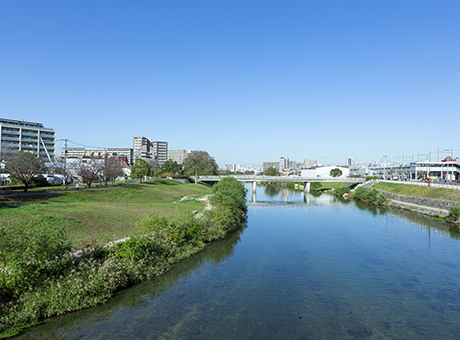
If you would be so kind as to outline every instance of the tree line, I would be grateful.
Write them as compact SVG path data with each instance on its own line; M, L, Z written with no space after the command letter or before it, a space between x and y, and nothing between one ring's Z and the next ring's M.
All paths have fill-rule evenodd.
M49 182L41 175L47 173L60 175L67 189L68 184L75 180L84 183L89 187L95 182L102 182L107 186L109 181L113 181L117 178L127 176L122 169L127 166L126 159L118 157L108 157L107 153L104 157L87 157L69 162L65 160L56 161L46 166L44 160L38 158L32 153L21 151L2 153L1 160L7 165L4 171L10 174L12 180L23 184L25 192L33 185L45 185ZM190 176L207 175L218 175L218 167L216 162L207 152L201 151L193 151L185 160L183 164L179 164L175 161L169 160L160 166L157 162L153 161L148 162L142 159L136 159L134 164L131 168L130 176L141 180L149 176L162 177Z

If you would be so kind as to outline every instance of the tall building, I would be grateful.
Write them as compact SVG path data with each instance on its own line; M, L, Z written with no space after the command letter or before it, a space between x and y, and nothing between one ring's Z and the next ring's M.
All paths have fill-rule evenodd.
M40 123L29 122L14 120L0 118L0 154L7 152L15 152L20 150L32 153L41 158L54 160L55 153L55 133L54 129L45 127Z
M153 158L153 145L151 139L146 137L134 137L133 140L133 153L134 159L135 159L139 158L147 161Z
M154 159L161 165L165 163L168 159L168 143L163 141L155 141L153 142L152 143L152 151Z
M279 166L279 171L282 172L283 172L284 169L289 169L289 159L287 155L283 156L285 157L280 157Z
M355 162L354 158L347 158L346 161L346 165L348 166L352 166L356 163Z

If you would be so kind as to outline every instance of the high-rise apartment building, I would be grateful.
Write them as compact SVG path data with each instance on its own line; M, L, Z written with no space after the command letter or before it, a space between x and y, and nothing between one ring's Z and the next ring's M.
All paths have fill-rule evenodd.
M287 155L283 156L285 157L280 157L279 167L279 171L282 172L283 172L284 169L289 169L289 159Z
M151 139L146 137L134 137L133 140L133 151L134 159L135 159L139 158L147 161L152 159L153 157L153 145Z
M152 143L152 150L153 156L156 162L157 162L161 165L165 163L168 159L168 143L163 141L155 141L153 142Z
M41 123L28 122L24 121L12 120L0 118L0 154L7 152L15 152L20 150L32 153L41 158L54 160L55 144L55 133L54 129L44 127Z

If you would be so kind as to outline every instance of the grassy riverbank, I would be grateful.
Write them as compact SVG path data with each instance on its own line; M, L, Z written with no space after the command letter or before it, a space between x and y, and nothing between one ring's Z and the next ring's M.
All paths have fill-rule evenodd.
M74 247L78 247L81 242L91 237L105 242L130 236L136 229L137 223L144 218L153 213L164 216L173 216L196 210L202 210L206 204L202 201L193 200L194 197L199 198L211 193L213 189L202 185L184 184L169 180L156 180L156 181L122 187L56 194L4 197L0 196L0 225L20 224L39 219L44 216L67 220L66 231ZM184 197L191 198L179 202Z
M429 198L445 200L454 201L460 202L460 190L448 189L431 187L414 185L406 184L400 184L383 182L379 182L371 187L373 188L400 195Z
M232 177L215 184L209 199L212 209L202 211L200 215L189 213L177 215L178 208L162 210L176 215L172 217L161 216L150 205L148 217L137 216L136 228L131 230L130 240L107 247L94 240L88 243L92 248L84 249L79 258L68 252L76 245L68 239L67 231L83 221L76 221L71 218L46 215L20 219L17 210L23 206L2 209L2 218L10 223L0 225L0 337L12 336L23 328L39 323L43 318L97 305L107 300L117 291L143 280L159 275L170 269L172 264L201 250L210 242L241 226L246 219L246 188ZM99 203L102 198L106 204L118 204L122 201L129 206L138 204L149 205L143 200L159 202L172 206L185 204L186 209L190 208L187 202L173 203L185 193L209 193L209 188L164 182L153 184L144 184L123 189L122 194L113 191L69 194L64 197L49 197L47 202L68 202L84 204ZM67 206L69 210L76 210L65 203L55 203L48 206ZM40 206L36 202L28 206ZM97 221L95 217L89 221Z

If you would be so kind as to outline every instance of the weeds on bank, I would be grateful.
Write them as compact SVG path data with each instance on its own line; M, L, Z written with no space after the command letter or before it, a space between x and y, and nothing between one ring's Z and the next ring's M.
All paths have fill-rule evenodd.
M78 257L70 252L70 243L66 233L66 227L71 220L48 217L32 220L26 223L12 223L0 226L0 337L12 336L24 328L41 322L43 318L97 305L107 300L117 291L141 281L161 274L170 269L172 264L199 251L210 241L225 236L227 232L240 226L246 219L246 188L233 178L226 178L213 187L213 195L210 199L213 208L204 212L200 218L190 213L175 219L152 215L146 218L139 224L138 233L128 240L105 247L95 239L91 237L81 242L81 252Z
M355 190L354 194L354 198L361 201L365 202L369 204L379 205L383 205L387 203L388 199L386 195L382 193L381 193L375 189L369 189L364 187L360 187Z

